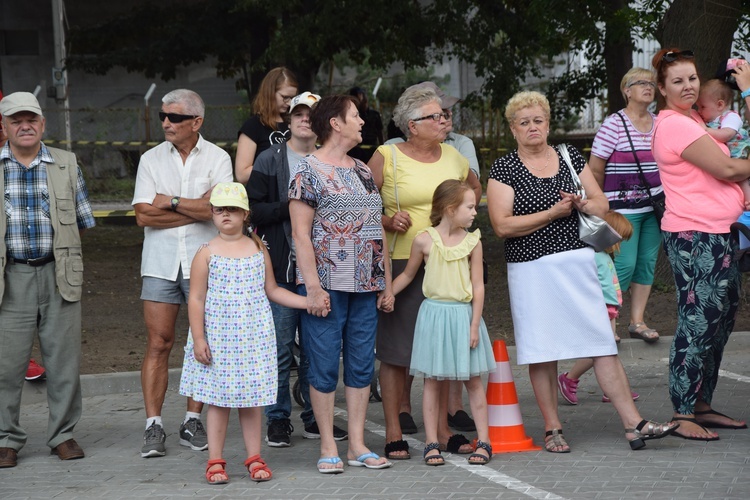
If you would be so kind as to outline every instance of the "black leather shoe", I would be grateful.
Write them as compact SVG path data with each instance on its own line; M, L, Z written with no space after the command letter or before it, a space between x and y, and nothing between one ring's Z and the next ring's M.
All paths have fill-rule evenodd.
M465 432L472 432L476 431L475 421L463 410L459 410L453 415L448 414L448 425L454 429Z

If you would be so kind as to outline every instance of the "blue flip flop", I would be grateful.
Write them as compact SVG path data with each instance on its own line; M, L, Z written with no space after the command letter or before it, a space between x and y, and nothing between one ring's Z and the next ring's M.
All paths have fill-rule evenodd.
M321 468L320 465L323 464L330 464L335 465L342 462L341 458L337 457L325 457L318 460L318 471L323 474L338 474L344 472L343 468Z
M372 452L368 452L361 455L355 460L351 459L348 460L348 465L356 467L364 467L370 469L382 469L391 467L393 462L387 461L384 463L376 465L370 465L366 463L366 459L373 459L377 460L381 458L376 454Z

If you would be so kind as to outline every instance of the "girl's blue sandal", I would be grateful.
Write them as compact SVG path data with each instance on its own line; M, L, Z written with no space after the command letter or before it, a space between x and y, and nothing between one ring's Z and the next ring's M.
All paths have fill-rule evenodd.
M426 465L433 466L439 466L445 464L445 460L440 451L440 446L438 442L434 442L426 445L424 449L423 456ZM428 457L427 454L433 450L438 450L438 455L432 455Z
M474 465L485 465L490 462L493 454L491 444L478 440L476 444L476 449L480 448L486 450L489 456L485 456L479 453L475 453L471 454L468 458L468 463Z

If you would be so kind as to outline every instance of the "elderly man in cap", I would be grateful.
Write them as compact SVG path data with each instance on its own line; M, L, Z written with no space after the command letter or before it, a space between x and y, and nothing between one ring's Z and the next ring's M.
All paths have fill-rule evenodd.
M44 380L46 376L46 370L33 359L31 359L26 371L25 380L35 382ZM2 116L0 113L0 150L7 143L7 135L2 125ZM3 95L2 91L0 89L0 101L2 101Z
M203 122L205 106L199 95L191 90L177 89L164 96L159 114L166 141L143 154L138 167L133 204L138 225L145 228L141 267L143 311L148 335L147 346L141 370L141 381L147 420L141 456L145 458L166 455L165 435L161 414L167 388L169 356L175 340L176 319L181 305L187 302L191 262L199 247L213 238L218 233L211 222L209 199L211 190L218 182L232 182L232 164L229 155L222 149L204 139L199 132ZM207 449L207 436L200 418L202 404L188 398L186 415L179 429L179 443L196 451Z
M259 235L267 242L277 283L281 287L296 292L295 274L296 265L291 232L288 193L291 172L304 157L315 152L317 137L310 127L310 112L312 107L321 97L308 91L291 99L288 115L290 136L287 141L273 145L258 156L246 188L252 211L251 217ZM291 403L289 383L293 360L293 349L299 321L299 311L271 302L276 333L278 373L278 398L276 404L266 407L267 429L266 441L270 447L290 447L293 428L290 421ZM311 406L307 378L307 360L301 351L298 373L301 391L305 404L301 417L304 427L303 438L320 439L320 435ZM339 441L347 438L348 432L334 425L333 431L334 439Z
M28 92L15 92L0 100L0 113L8 142L0 151L4 173L0 180L0 187L6 195L5 217L0 217L0 231L4 236L0 250L2 273L0 280L0 345L3 361L0 365L0 467L12 467L17 465L17 453L26 443L27 433L18 425L22 388L35 336L38 335L41 352L47 369L47 394L49 410L47 445L63 460L82 458L85 453L73 438L73 430L80 417L82 405L79 371L81 352L81 303L83 272L80 232L95 225L83 177L74 154L45 146L41 141L45 128L45 120L36 97Z

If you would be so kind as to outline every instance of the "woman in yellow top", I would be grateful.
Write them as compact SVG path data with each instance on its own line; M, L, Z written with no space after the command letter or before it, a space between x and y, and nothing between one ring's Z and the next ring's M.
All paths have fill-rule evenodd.
M409 256L412 242L418 231L430 226L429 218L434 191L441 182L448 179L467 180L478 200L481 195L481 187L475 175L469 171L468 160L451 146L443 144L448 131L446 114L442 110L440 99L434 90L417 85L410 87L402 94L394 111L394 120L407 137L406 142L379 147L368 164L381 194L385 211L382 220L392 252L392 276L396 276L404 270ZM377 357L380 361L380 380L386 426L386 456L392 459L406 459L410 457L407 443L402 438L402 430L399 421L400 402L410 364L415 323L418 310L424 297L422 291L423 270L419 270L410 286L399 295L399 306L394 313L379 315L376 345ZM437 437L445 444L452 435L447 423L447 400L444 414L441 418ZM465 437L462 452L470 452L471 447Z

